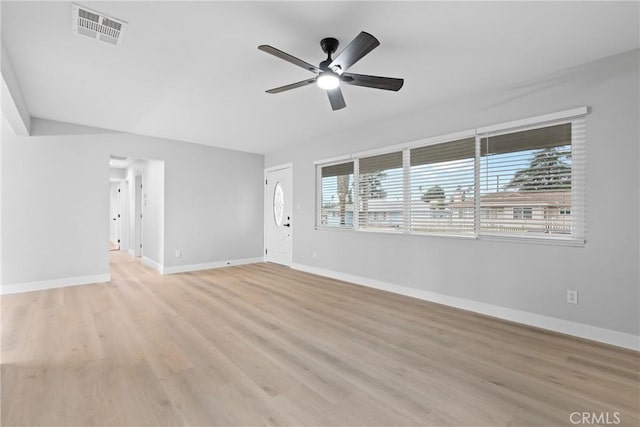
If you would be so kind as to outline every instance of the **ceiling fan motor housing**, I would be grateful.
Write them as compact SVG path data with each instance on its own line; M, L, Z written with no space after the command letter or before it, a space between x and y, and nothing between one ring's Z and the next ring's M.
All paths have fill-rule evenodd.
M319 64L319 67L322 71L334 73L335 72L328 67L333 61L331 55L336 52L339 45L339 41L334 38L325 38L321 40L320 44L323 51L325 53L328 55L327 59L323 61Z
M333 38L325 38L321 40L320 44L323 51L323 52L328 54L330 58L333 53L335 53L339 45L339 41L337 39Z

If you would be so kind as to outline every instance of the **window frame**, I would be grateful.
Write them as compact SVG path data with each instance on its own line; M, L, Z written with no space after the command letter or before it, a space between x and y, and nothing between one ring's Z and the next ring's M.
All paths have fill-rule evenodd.
M586 242L586 190L585 186L586 172L584 165L586 158L586 139L585 135L586 117L590 110L586 106L563 111L447 134L355 153L314 162L316 170L316 197L315 230L334 230L373 233L381 233L480 240L498 240L573 246L584 246ZM578 157L578 163L572 162L572 170L571 205L569 209L572 215L572 230L570 235L535 235L482 232L480 226L485 219L480 206L480 181L481 139L487 137L548 127L567 123L571 124L571 142L572 158ZM410 151L413 149L459 141L467 138L475 138L474 179L474 197L475 205L473 210L474 226L472 234L416 231L411 230L411 179ZM403 191L402 196L402 222L398 228L390 229L361 228L359 222L359 177L360 173L359 166L360 159L397 152L402 152ZM351 226L336 226L321 223L322 181L322 168L348 162L353 162L353 222Z

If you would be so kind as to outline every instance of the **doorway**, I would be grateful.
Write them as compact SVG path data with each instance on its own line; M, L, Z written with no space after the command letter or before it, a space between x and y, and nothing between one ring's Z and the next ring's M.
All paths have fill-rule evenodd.
M265 228L265 261L290 266L292 262L292 239L293 229L292 206L292 164L288 164L265 169L265 216L264 220Z
M142 230L141 200L143 161L112 155L109 162L110 168L109 213L109 251L121 251L132 256L141 257Z
M114 205L119 206L119 212L110 209L109 224L110 240L118 245L119 253L115 251L111 252L111 258L116 257L120 259L127 256L140 258L142 262L162 272L164 263L164 161L148 159L136 159L112 155L110 159L110 181L117 184L112 184Z

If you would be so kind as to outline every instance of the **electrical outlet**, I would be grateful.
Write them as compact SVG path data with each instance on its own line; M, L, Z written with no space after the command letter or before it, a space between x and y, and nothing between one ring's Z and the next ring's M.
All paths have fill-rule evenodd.
M318 252L314 251L312 252L312 256L314 259L317 258L317 253Z
M181 249L180 251L179 249L175 251L175 256L176 258L180 258L181 256Z
M578 304L578 291L576 290L567 290L567 294L566 299L567 297L567 303L574 304Z

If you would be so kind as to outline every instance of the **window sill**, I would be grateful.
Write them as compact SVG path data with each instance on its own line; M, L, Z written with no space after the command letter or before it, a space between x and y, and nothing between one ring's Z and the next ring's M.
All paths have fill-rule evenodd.
M493 234L483 233L479 235L473 234L456 234L436 233L416 232L397 230L356 229L345 227L315 226L315 230L320 231L333 231L380 234L415 236L419 236L452 239L491 241L496 241L516 243L533 244L556 246L581 247L585 247L585 240L580 240L575 238L565 237L533 236L518 236L494 233Z
M315 230L322 231L354 231L352 227L348 227L328 226L314 226Z
M512 242L516 243L537 244L558 246L585 247L585 240L569 237L532 236L518 236L494 233L496 234L483 233L478 236L478 240L495 241Z

